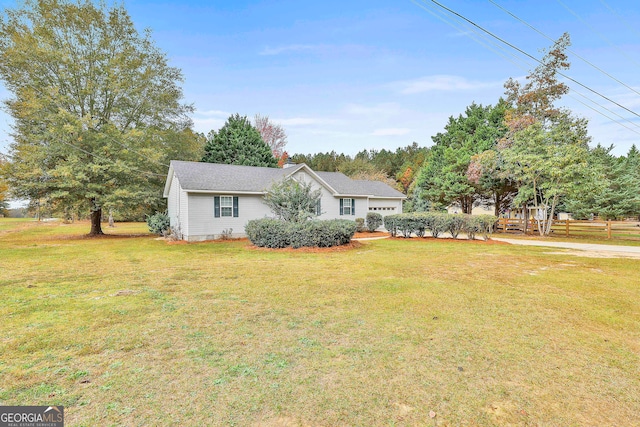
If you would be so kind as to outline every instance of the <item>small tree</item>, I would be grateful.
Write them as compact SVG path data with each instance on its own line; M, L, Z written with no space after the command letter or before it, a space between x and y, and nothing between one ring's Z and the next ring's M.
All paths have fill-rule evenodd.
M254 126L260 134L263 140L270 148L275 158L281 158L284 153L284 149L287 143L287 135L283 127L279 124L271 122L268 116L263 116L257 113L254 119Z
M258 131L250 122L246 116L241 116L236 114L229 117L223 127L218 131L212 131L208 134L205 149L205 154L202 159L203 162L228 164L264 167L277 167L277 161L268 145L263 140Z
M264 198L267 205L279 219L289 222L293 222L297 223L306 221L319 215L319 206L321 195L321 189L313 189L310 183L300 182L290 178L274 184L268 191Z

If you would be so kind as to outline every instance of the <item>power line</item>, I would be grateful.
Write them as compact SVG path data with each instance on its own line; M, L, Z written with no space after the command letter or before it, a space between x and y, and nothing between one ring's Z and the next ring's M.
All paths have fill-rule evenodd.
M515 61L520 61L528 67L529 64L508 51L503 47L493 42L489 38L487 41L499 50L493 49L485 43L472 35L471 36L474 40L485 47L500 55L520 69L527 71L526 67ZM635 133L640 135L640 132L611 117L599 110L586 104L569 93L567 95L579 103L608 119ZM620 115L595 101L573 88L574 92L598 107L607 111L634 126L640 129L640 125ZM445 23L460 31L465 31L464 27L459 26L436 13L425 5L412 0L415 5L421 8ZM470 31L483 37L483 33L478 33L476 28L470 27Z
M607 3L603 0L599 1L611 12L618 18L626 25L628 29L635 33L636 35L640 36L640 32L639 32L621 15L617 12Z
M431 2L460 18L508 46L533 60L539 64L543 65L543 62L523 50L505 40L460 14L445 6L435 0L431 0ZM634 115L640 118L640 114L637 113L606 96L569 76L557 70L558 74L593 93L612 103Z
M589 61L572 50L567 47L567 51L597 70L613 80L639 95L640 95L640 92L610 74ZM505 8L498 4L493 0L488 0L489 2L514 18L530 28L539 34L551 41L554 42L555 40L541 31L536 28L532 25L520 18Z
M591 26L579 15L566 5L560 0L557 0L558 3L564 7L567 11L573 15L588 28L595 34L615 49L624 56L630 61L634 62L636 65L640 66L640 63L626 54L625 52L603 35Z

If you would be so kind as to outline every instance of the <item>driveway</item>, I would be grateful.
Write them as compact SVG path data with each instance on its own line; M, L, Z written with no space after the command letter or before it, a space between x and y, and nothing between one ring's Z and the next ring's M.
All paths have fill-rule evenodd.
M640 259L640 246L628 246L580 243L566 242L552 242L532 240L512 239L491 237L492 240L504 242L515 245L536 246L554 248L568 249L576 251L581 251L585 253L572 253L576 255L602 257L615 257L636 258Z

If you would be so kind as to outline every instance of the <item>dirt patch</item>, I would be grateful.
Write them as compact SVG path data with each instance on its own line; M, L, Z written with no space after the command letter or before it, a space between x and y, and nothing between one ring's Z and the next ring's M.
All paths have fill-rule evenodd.
M386 232L379 231L371 232L366 231L364 232L356 232L353 237L354 239L373 238L377 238L388 237L390 233Z
M463 239L443 238L425 237L421 238L417 237L407 238L397 236L389 238L393 240L412 241L421 241L427 243L453 243L466 244L489 245L510 245L510 243L488 239L490 240L482 240L474 239L476 240Z
M560 255L570 255L579 257L596 258L604 258L613 259L617 258L636 259L640 259L640 254L631 253L615 252L604 251L588 250L565 250L567 251L545 252L545 254Z

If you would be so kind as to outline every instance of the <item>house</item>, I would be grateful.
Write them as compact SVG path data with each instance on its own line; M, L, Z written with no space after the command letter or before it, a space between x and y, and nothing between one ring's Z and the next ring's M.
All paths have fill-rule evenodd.
M287 164L282 168L273 168L179 161L171 161L163 196L168 199L168 212L171 227L183 240L198 241L220 238L223 234L238 237L245 237L245 226L249 220L274 216L262 198L274 183L287 179L310 183L314 189L320 188L322 194L319 207L319 219L346 219L365 218L368 212L377 212L383 215L402 213L402 203L406 196L384 183L375 181L353 180L341 173L335 172L315 172L305 164Z

